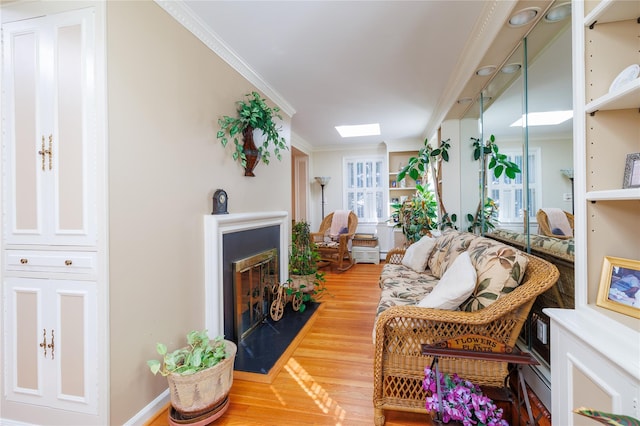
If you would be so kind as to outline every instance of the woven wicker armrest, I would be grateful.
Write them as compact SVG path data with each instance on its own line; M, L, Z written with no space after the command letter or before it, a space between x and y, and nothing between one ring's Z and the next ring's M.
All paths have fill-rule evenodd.
M312 243L313 242L323 242L324 240L324 233L320 232L311 232L310 234Z
M389 250L386 256L385 262L387 263L396 264L401 264L401 262L403 258L406 251L406 249L401 247L397 247L390 250Z

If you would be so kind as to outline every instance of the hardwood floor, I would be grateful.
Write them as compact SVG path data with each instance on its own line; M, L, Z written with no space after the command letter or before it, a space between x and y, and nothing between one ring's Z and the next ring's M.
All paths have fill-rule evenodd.
M311 328L271 383L259 383L235 379L230 394L230 404L226 413L216 421L215 425L299 425L303 424L326 425L373 425L373 406L372 402L373 382L373 355L372 332L375 312L380 292L377 281L382 265L357 264L345 273L331 273L326 267L327 287L331 294L322 298L323 306ZM388 411L386 426L430 425L431 421L429 415ZM166 408L149 422L146 426L169 426Z

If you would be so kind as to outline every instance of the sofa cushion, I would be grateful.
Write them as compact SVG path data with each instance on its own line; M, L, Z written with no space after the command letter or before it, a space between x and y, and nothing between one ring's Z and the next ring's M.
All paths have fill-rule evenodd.
M422 307L452 310L456 310L473 292L476 286L476 271L467 252L462 252L456 259L450 267L445 272L434 289L423 298L417 305Z
M432 255L428 263L431 273L437 277L442 277L448 268L453 263L460 253L467 251L470 243L478 237L472 233L462 232L452 230L445 233L437 239Z
M504 294L511 292L521 283L529 259L518 250L512 247L484 237L478 237L470 243L468 250L472 263L476 269L477 277L477 286L471 297L460 306L461 310L468 311L475 311L488 306Z
M392 306L414 305L424 298L435 287L438 282L437 278L427 272L419 273L402 265L394 264L385 264L380 275L380 285L382 289L379 303L377 309L376 316L388 308Z
M402 265L406 266L417 272L421 272L425 271L429 257L435 244L436 239L428 236L424 236L415 243L410 245L407 249L401 261Z
M452 229L446 229L440 236L436 238L435 244L428 262L428 270L434 275L439 278L443 272L441 266L443 260L449 248L451 241L456 237L460 235L459 231Z

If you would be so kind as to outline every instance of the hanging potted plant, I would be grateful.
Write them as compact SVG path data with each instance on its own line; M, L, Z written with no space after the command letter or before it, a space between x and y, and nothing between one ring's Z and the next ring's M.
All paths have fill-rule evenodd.
M287 293L293 295L302 299L302 304L299 311L304 311L304 302L314 301L321 297L326 290L323 283L325 282L324 273L318 271L318 263L320 256L311 238L310 226L308 222L304 221L299 221L293 225L290 251L289 256L289 276Z
M217 418L225 412L228 406L228 396L233 380L233 368L237 347L232 341L224 340L221 336L211 340L205 331L192 331L186 335L187 345L169 353L165 344L159 343L155 347L162 360L148 360L147 364L154 375L159 373L167 378L169 384L171 403L176 415L182 419L193 419L204 416Z
M273 147L273 152L277 159L281 160L281 151L288 149L285 139L279 133L280 128L276 123L275 118L282 120L278 106L271 108L257 92L254 91L250 94L246 94L246 99L237 102L237 117L224 116L217 121L220 127L217 136L224 148L233 139L235 149L233 153L233 159L240 162L245 169L245 176L255 176L253 170L259 161L269 164L271 154L269 148ZM256 146L253 138L255 130L261 130L264 140L260 146Z

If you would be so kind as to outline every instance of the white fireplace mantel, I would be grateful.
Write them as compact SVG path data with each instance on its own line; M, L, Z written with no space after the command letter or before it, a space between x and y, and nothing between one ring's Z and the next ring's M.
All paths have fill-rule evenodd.
M205 298L205 319L206 327L211 336L224 335L224 319L223 304L224 300L223 277L223 234L232 233L278 225L280 230L280 248L279 268L281 277L288 277L288 244L289 240L288 229L288 211L273 211L271 212L239 213L230 214L210 215L204 215L204 260L205 270L204 274Z

